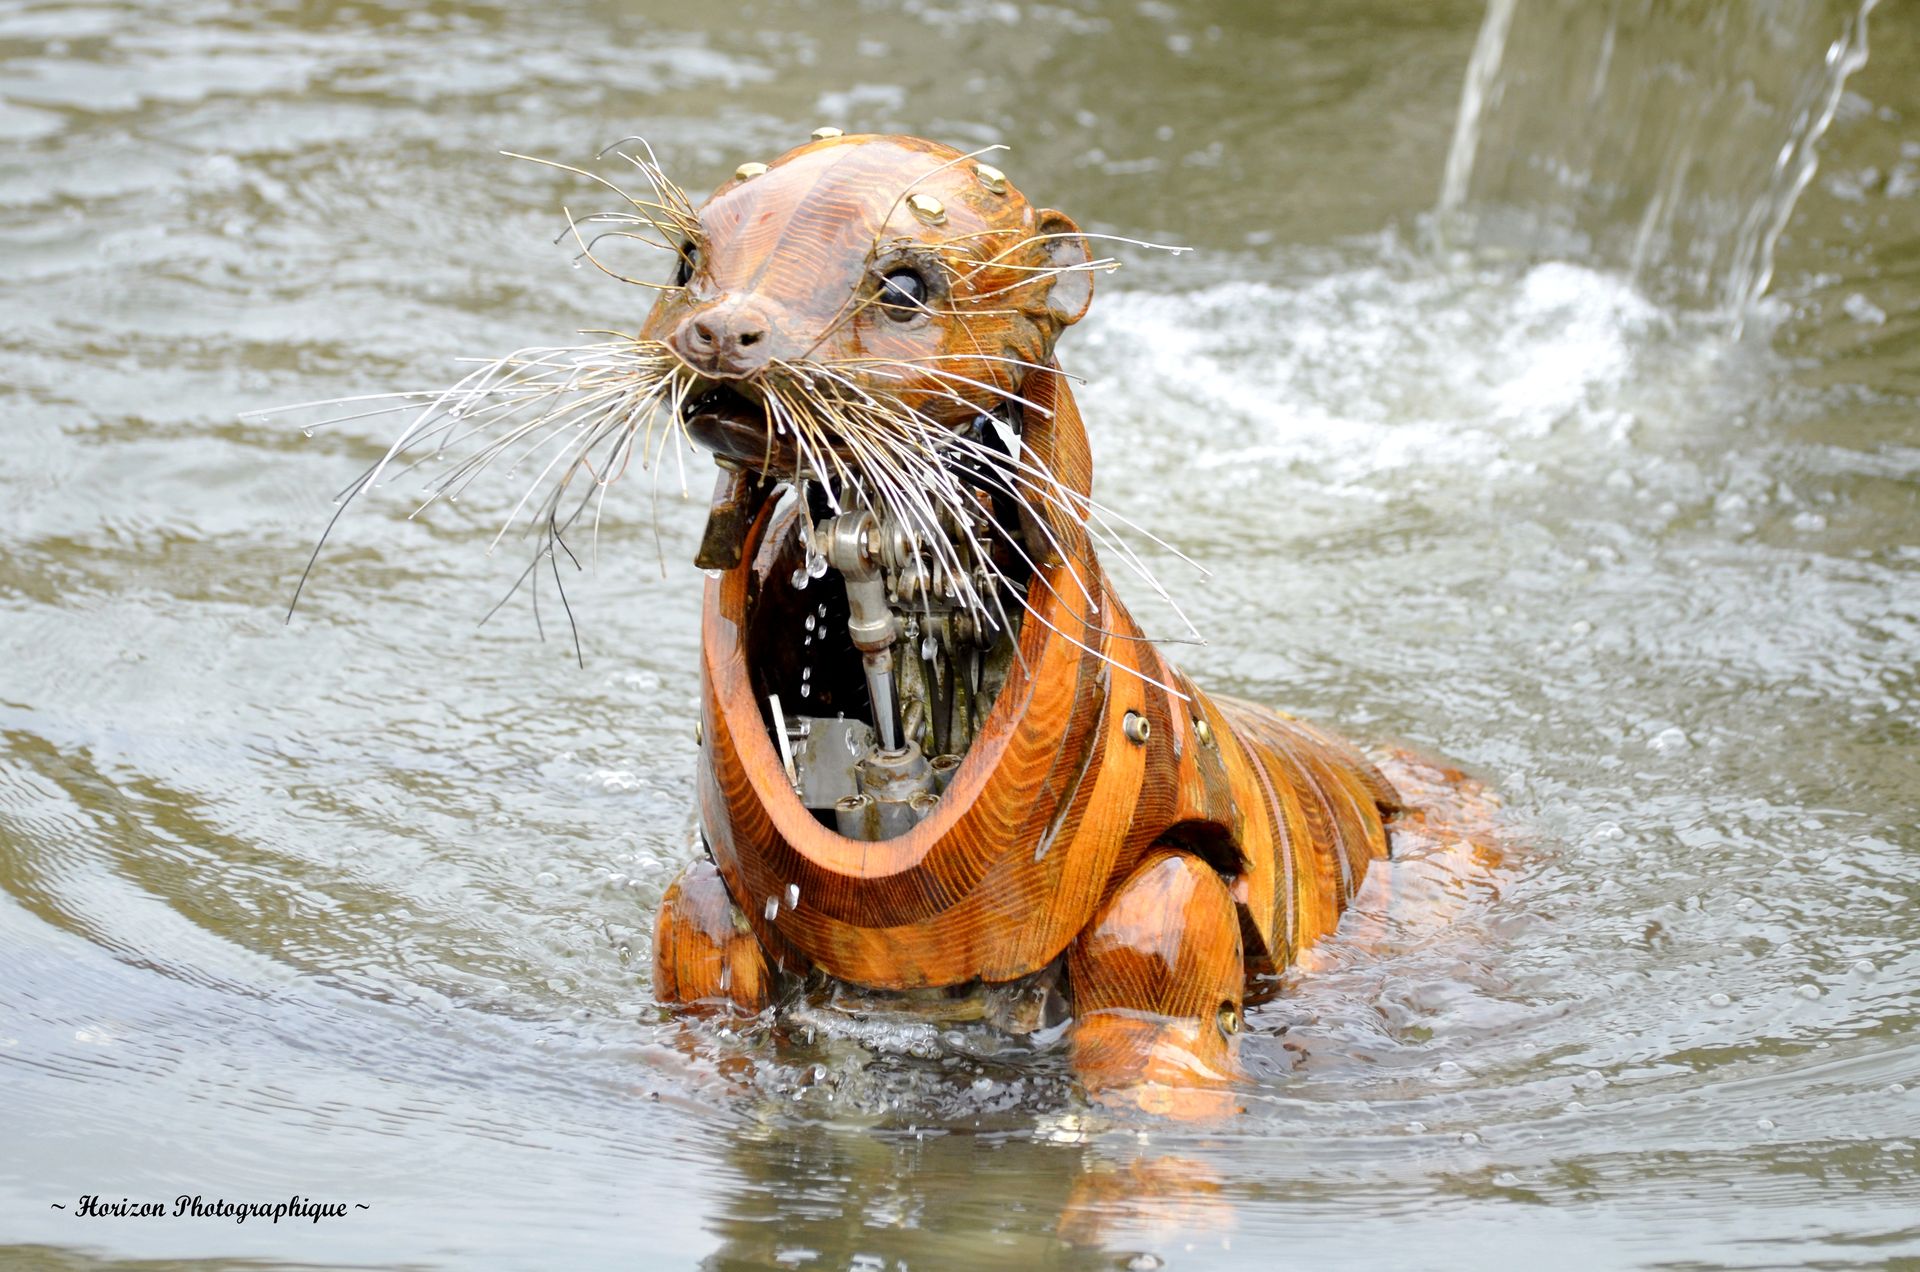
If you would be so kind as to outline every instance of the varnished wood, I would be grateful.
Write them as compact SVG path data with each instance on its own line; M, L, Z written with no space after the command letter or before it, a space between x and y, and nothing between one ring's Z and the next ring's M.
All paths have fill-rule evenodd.
M1170 834L1211 846L1255 937L1252 958L1259 967L1284 967L1298 950L1331 930L1371 860L1385 855L1384 779L1350 748L1302 724L1246 703L1208 698L1145 641L1083 542L1076 560L1043 571L1027 598L1041 619L1024 625L1019 661L948 791L927 819L900 839L879 843L846 840L814 819L793 794L753 693L743 638L750 592L781 580L777 546L790 529L763 523L756 560L709 582L704 624L702 816L716 862L759 934L784 941L829 974L878 988L1011 980L1046 967L1085 925L1106 892L1157 841ZM1055 407L1050 426L1029 425L1029 444L1045 453L1052 430L1081 427L1061 379L1035 375L1026 394ZM1144 715L1151 728L1144 746L1126 739L1121 725L1129 711ZM1097 624L1068 577L1069 567L1096 592ZM765 918L765 900L782 898L797 883L800 903ZM1209 723L1210 742L1201 742L1194 721Z
M656 995L662 1002L730 1004L755 1013L772 1002L772 976L766 955L712 864L701 860L688 867L664 894L656 922L653 980Z
M1121 885L1069 948L1068 969L1074 1008L1073 1063L1084 1084L1093 1094L1162 1113L1221 1112L1231 1099L1211 1093L1230 1086L1240 1075L1238 1055L1245 973L1240 921L1234 902L1218 872L1188 854L1156 849Z
M786 587L796 559L794 513L760 507L735 565L707 581L703 612L700 816L717 875L738 905L729 910L791 972L807 967L877 990L1016 980L1067 956L1077 1013L1075 1062L1092 1087L1207 1091L1234 1079L1236 1037L1219 1029L1222 1010L1238 1014L1249 976L1284 969L1334 927L1373 863L1388 855L1388 820L1402 804L1390 782L1352 746L1289 716L1198 690L1147 641L1112 588L1082 527L1059 507L1045 511L1058 548L1039 553L1013 670L945 794L913 831L884 843L847 840L815 819L794 794L768 731L749 667L749 635L760 599ZM968 314L966 286L984 295L1024 276L991 268L946 299L955 316L911 330L834 322L864 287L875 247L966 236L983 257L1071 220L983 188L953 151L910 139L840 137L798 149L752 180L728 182L703 209L703 275L683 293L667 293L645 330L669 341L700 313L763 318L777 348L816 347L846 358L883 345L889 357L962 357L969 373L1024 400L1024 450L1078 493L1092 490L1088 440L1071 391L1052 363L1054 337L1085 310L1090 280L1077 273L994 300L991 312ZM714 988L711 955L680 956L678 944L712 942L711 930L663 907L658 995L667 1002ZM936 195L950 211L939 230L918 224L899 203L907 187ZM1002 261L1032 269L1071 258L1037 244ZM739 509L739 483L722 482L718 515ZM732 994L745 1005L765 1000L759 984L745 997L736 967ZM1130 714L1147 722L1144 742L1126 736ZM1049 367L1017 375L999 356ZM702 905L711 907L709 875L699 874Z

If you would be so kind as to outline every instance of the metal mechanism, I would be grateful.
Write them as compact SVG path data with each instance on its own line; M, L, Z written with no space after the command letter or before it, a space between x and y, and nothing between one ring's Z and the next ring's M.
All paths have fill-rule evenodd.
M815 528L815 548L844 578L851 615L848 627L853 644L860 651L882 751L899 749L899 724L890 652L899 628L888 605L886 584L878 555L871 550L875 521L871 512L863 511L836 516Z
M876 842L906 833L938 805L1010 670L1018 607L1009 604L1006 628L997 627L963 604L950 572L958 561L976 592L992 585L992 578L965 546L989 540L985 508L978 524L951 527L940 553L864 507L813 522L804 535L810 575L831 568L843 582L848 606L847 634L860 660L873 718L784 717L782 754L792 754L792 779L803 804L848 837Z

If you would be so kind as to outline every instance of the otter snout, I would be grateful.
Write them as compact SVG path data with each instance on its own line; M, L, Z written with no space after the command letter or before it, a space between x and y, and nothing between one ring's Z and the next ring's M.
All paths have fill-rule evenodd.
M777 324L771 309L754 297L722 299L685 315L667 340L671 347L690 366L702 374L717 378L744 379L763 369L773 359Z

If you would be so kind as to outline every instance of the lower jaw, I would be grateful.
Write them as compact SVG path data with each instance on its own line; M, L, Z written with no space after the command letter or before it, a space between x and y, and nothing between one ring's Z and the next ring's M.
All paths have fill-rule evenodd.
M788 477L812 468L790 434L774 431L761 404L740 395L728 395L699 401L684 418L685 433L693 443L713 453L723 464L759 472L775 478ZM825 440L823 449L858 466L859 452L836 439ZM826 453L815 453L811 458L830 462Z
M764 418L740 410L696 411L685 423L687 435L696 444L714 453L716 457L756 470L771 474L792 473L798 466L797 455L789 439L772 435Z

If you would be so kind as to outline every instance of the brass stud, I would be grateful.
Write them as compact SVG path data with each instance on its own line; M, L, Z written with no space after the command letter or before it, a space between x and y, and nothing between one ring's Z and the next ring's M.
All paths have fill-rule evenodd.
M760 162L747 162L742 164L734 171L734 179L741 181L745 181L761 175L768 171L768 165Z
M917 218L929 225L943 224L947 219L947 214L943 203L937 198L929 194L915 192L909 195L906 201L908 206Z
M1210 723L1206 718L1196 716L1193 720L1193 730L1196 738L1203 745L1212 746L1213 736Z
M981 185L995 195L1004 195L1008 188L1007 178L1000 169L984 163L978 163L976 167L976 175Z
M837 127L829 126L823 126L813 130L810 137L816 141L838 138L844 135L843 130Z
M1137 712L1130 711L1125 714L1122 727L1125 738L1137 745L1144 745L1151 737L1151 725L1147 718Z
M1242 1025L1242 1017L1237 1007L1231 1003L1222 1003L1217 1016L1217 1025L1223 1035L1230 1037L1239 1032Z

